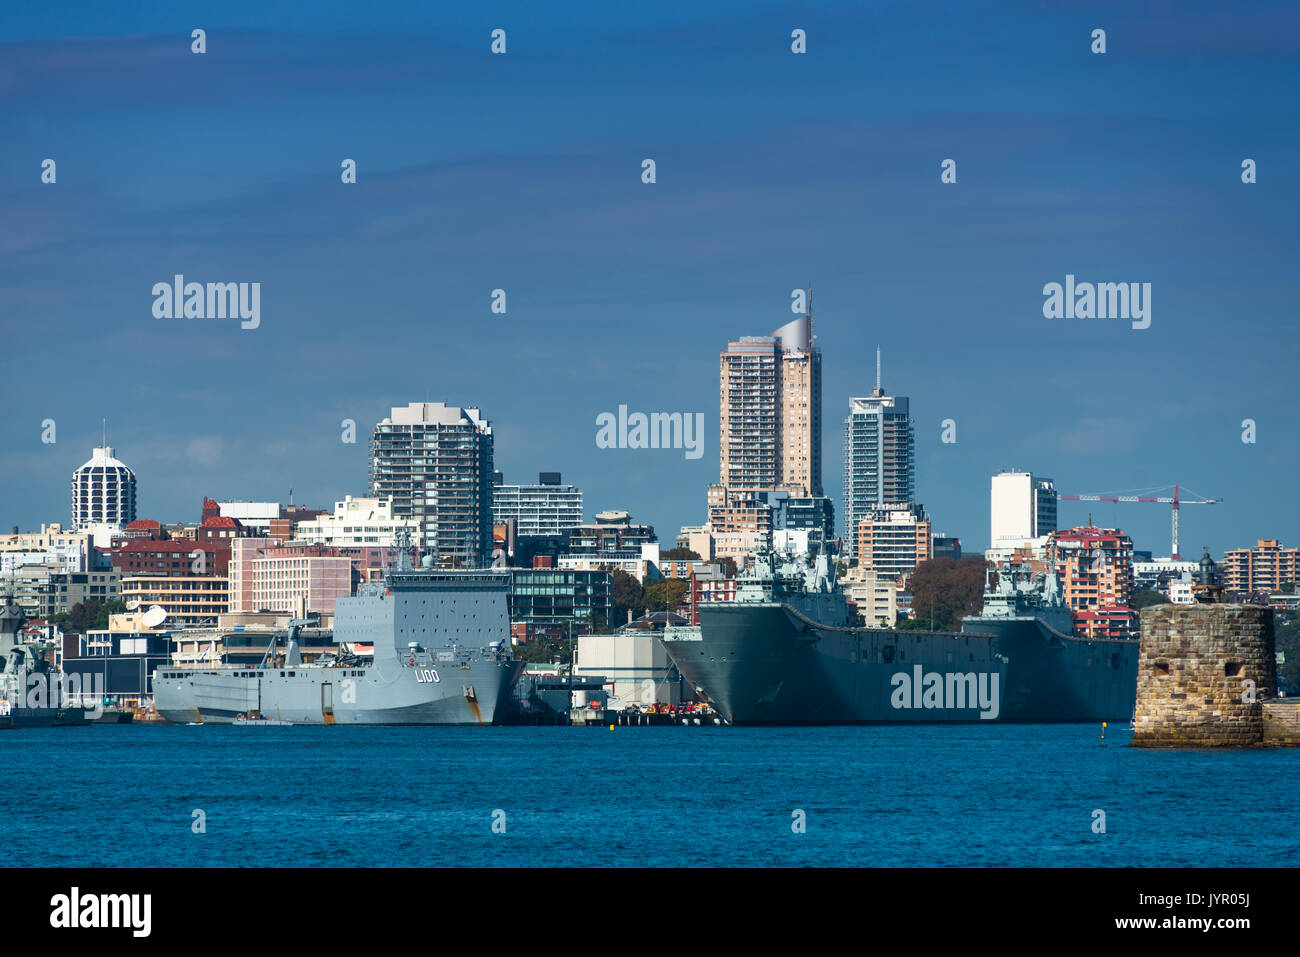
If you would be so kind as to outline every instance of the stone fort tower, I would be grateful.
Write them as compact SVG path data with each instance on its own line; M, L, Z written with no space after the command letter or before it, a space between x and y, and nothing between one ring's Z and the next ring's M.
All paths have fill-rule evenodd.
M1264 737L1264 701L1275 696L1277 688L1272 609L1258 606L1204 603L1200 604L1165 604L1144 608L1141 613L1141 638L1133 746L1237 747L1259 745Z

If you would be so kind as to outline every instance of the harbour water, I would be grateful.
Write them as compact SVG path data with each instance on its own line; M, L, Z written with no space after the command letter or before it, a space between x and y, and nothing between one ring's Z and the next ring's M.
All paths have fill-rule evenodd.
M1128 728L1108 727L1106 748L1099 747L1099 725L966 725L775 728L356 727L109 726L24 730L0 735L6 813L0 816L4 866L727 866L1293 866L1300 842L1287 809L1300 775L1295 751L1153 751L1125 748ZM1097 810L1105 813L1105 833L1093 833ZM798 809L806 816L806 833L794 833ZM194 833L195 811L202 811L205 833Z

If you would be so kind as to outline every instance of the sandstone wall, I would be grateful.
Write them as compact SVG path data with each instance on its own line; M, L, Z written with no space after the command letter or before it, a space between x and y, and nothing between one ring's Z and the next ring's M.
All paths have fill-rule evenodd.
M1141 610L1141 632L1133 746L1255 746L1264 738L1263 700L1277 694L1272 609L1245 605L1199 604L1187 605L1161 604ZM1253 696L1247 691L1253 681Z

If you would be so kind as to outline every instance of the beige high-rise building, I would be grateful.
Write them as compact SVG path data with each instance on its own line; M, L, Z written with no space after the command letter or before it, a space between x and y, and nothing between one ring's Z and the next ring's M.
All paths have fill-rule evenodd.
M859 521L857 529L857 567L865 571L873 571L888 579L897 580L914 571L916 566L933 558L932 524L922 504L896 504L883 506L867 513Z
M822 495L821 457L821 353L813 346L812 311L774 331L770 336L741 337L720 354L720 484L729 491L784 490L797 497Z
M1233 549L1227 552L1220 566L1220 573L1224 587L1231 592L1246 594L1254 592L1278 592L1291 587L1297 579L1297 569L1300 564L1300 550L1281 546L1278 539L1257 539L1257 547Z

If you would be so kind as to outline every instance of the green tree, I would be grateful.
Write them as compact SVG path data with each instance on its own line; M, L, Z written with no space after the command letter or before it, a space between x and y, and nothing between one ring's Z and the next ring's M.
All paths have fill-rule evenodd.
M665 551L660 551L661 559L670 560L701 560L701 556L688 548L676 547Z
M1155 590L1146 588L1140 588L1134 594L1132 606L1138 610L1153 605L1168 603L1168 599L1161 593Z
M632 611L632 617L636 618L641 614L646 606L644 589L635 577L619 569L612 571L613 585L613 624L618 628L627 622L628 612Z
M681 579L665 579L645 586L643 590L644 598L644 606L653 611L666 611L673 612L683 601L688 590L688 583Z
M105 602L93 599L72 606L69 612L59 613L50 618L51 623L56 624L65 631L74 634L84 634L89 630L102 630L108 627L110 614L119 614L125 611L125 604L119 600Z
M931 630L929 619L918 619L914 617L909 619L897 619L895 626L896 630L905 631L924 631Z

